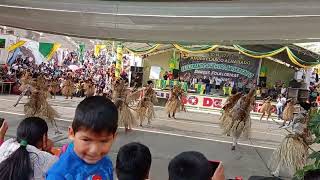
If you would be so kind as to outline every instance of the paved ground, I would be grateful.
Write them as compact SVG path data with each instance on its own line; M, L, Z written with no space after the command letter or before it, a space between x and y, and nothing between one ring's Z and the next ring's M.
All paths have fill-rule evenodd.
M260 175L269 176L269 171L266 165L273 150L280 142L287 132L278 128L279 126L275 121L257 121L258 117L253 117L252 130L252 134L250 140L241 140L240 147L234 152L230 150L231 138L221 135L221 131L218 124L219 112L212 111L209 113L185 112L177 113L177 120L168 119L162 107L156 107L156 118L153 122L151 127L137 128L132 133L125 135L123 129L119 129L119 135L112 149L111 157L114 159L119 148L126 143L134 141L138 141L148 145L153 156L153 160L151 174L152 179L157 180L163 180L167 175L167 167L171 158L183 151L196 150L204 153L210 160L222 160L226 169L226 175L229 177L242 176L246 179L253 175ZM58 147L68 141L66 134L67 128L71 123L77 103L83 99L77 98L70 100L64 100L61 96L54 100L49 100L49 103L59 112L61 116L58 120L58 124L64 135L55 135L50 128L50 136ZM27 98L23 98L22 103L15 108L12 107L18 96L0 96L0 115L6 118L9 122L10 128L7 136L14 136L17 125L23 117L23 103L27 101Z

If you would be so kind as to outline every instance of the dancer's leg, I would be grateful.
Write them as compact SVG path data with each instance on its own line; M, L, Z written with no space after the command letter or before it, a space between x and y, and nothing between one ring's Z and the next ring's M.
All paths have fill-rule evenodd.
M264 118L265 112L263 112L260 118L260 121L262 121L263 116Z
M238 138L236 137L231 138L233 139L232 147L231 150L235 150L236 147L238 143Z
M12 106L16 107L19 103L23 96L27 93L28 89L27 87L20 95L18 99L17 98L17 102Z

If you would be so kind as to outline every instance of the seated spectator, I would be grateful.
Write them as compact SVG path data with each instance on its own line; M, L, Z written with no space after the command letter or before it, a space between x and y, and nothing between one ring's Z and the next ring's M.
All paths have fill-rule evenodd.
M220 164L216 170L212 169L209 162L205 156L202 153L193 151L188 151L190 152L184 152L178 155L170 161L168 168L169 176L169 180L220 180L224 180L224 171L223 167L221 163Z
M132 142L121 147L118 153L116 163L116 172L118 179L119 180L144 180L149 179L149 173L151 165L152 160L150 151L148 147L142 144L136 142Z
M48 138L48 128L47 124L43 119L35 117L30 117L23 120L19 125L17 129L17 135L16 139L10 139L4 142L0 147L0 179L14 180L29 179L43 179L46 172L51 166L58 158L52 154L48 153L52 147L52 142Z

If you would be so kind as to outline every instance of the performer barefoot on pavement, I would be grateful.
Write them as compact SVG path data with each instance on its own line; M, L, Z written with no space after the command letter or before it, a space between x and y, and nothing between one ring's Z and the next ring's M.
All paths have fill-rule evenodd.
M231 97L230 95L226 101L226 102L222 108L223 110L222 115L221 115L219 120L220 122L220 127L224 129L232 122L232 117L231 119L230 113L232 109L236 104L241 97L242 97L242 93L241 92L235 93L235 91L233 91ZM228 134L226 135L230 136L230 134Z
M229 124L224 127L224 134L228 134L232 135L233 139L232 150L235 150L236 146L241 135L242 135L246 138L248 138L251 128L251 123L250 112L254 105L255 99L254 94L256 89L252 88L247 95L244 96L239 99L237 103L232 109L230 113L231 119L230 124Z
M62 94L66 97L64 98L67 99L70 97L72 100L74 91L74 85L73 80L71 74L68 74L63 84L62 90Z
M39 117L48 121L50 121L55 128L56 129L56 133L61 133L58 129L55 119L55 118L59 117L58 113L49 105L47 101L48 93L48 86L45 79L42 75L39 75L36 80L33 84L33 88L30 99L29 100L24 106L24 112L26 117Z
M89 80L86 80L83 87L84 87L85 95L87 97L93 96L95 92L95 88L93 83L91 79L87 79Z
M177 111L179 111L180 106L182 102L181 103L181 98L182 96L181 91L179 86L175 85L171 90L170 92L169 99L167 101L165 108L168 114L169 119L170 118L173 117L175 120L175 115Z
M261 112L262 114L260 118L260 122L261 121L263 117L267 114L267 120L266 118L267 122L270 116L271 116L272 106L271 102L271 98L270 96L268 97L265 99L264 98L264 102L261 108Z
M309 118L308 111L310 107L302 107L304 108L300 113L294 117L292 128L293 126L293 131L286 136L283 140L279 146L273 153L269 162L269 167L273 176L279 176L281 168L286 167L286 170L289 169L289 175L293 176L297 170L301 169L306 165L309 155L308 146L314 143L312 135L308 127Z
M125 127L125 131L127 134L127 132L132 130L132 127L136 126L137 123L134 117L128 104L128 103L130 100L130 92L127 88L127 86L124 80L118 79L113 83L112 92L112 99L118 109L119 113L119 126L123 126Z
M140 120L140 125L142 128L143 121L144 121L146 117L148 121L148 125L151 125L151 121L155 116L154 108L154 104L157 103L157 99L155 91L153 89L153 85L152 81L148 81L148 85L147 86L143 91L143 96L139 102L138 104L138 108L137 113Z

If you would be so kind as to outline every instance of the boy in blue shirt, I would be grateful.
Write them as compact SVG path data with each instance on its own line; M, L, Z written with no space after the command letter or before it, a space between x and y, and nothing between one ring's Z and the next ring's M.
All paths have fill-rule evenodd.
M48 170L46 178L48 180L92 180L113 180L113 169L112 162L109 157L106 156L110 150L113 143L116 137L116 133L118 125L118 112L116 107L112 101L102 96L93 96L85 99L77 106L74 119L72 123L72 127L69 127L69 137L73 142L68 147L65 153L62 154L58 162L57 162Z

